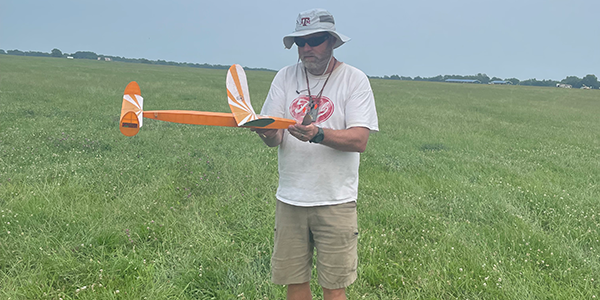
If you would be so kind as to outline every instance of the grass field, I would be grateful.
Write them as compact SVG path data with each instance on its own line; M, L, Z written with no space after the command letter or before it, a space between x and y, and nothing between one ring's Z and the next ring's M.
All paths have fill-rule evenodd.
M226 71L97 61L23 57L0 55L0 299L284 299L285 288L269 283L277 173L277 150L268 148L247 129L181 125L146 119L140 134L130 139L117 130L123 90L130 80L139 82L147 109L186 109L228 112L225 89ZM361 157L359 200L359 278L348 290L349 299L600 299L600 91L508 86L469 85L423 82L372 80L381 131L371 136L367 150ZM259 111L275 73L248 71L248 79L255 110ZM313 291L322 299L313 277Z

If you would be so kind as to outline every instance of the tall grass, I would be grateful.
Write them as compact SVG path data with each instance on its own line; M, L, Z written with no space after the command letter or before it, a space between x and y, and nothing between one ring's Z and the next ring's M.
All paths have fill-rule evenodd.
M173 124L146 119L140 133L131 139L120 135L118 125L122 93L129 80L139 82L147 109L186 109L226 112L225 71L111 62L4 56L0 57L0 299L283 299L286 289L270 284L270 256L272 249L275 191L277 187L277 154L246 129ZM381 131L372 135L361 162L359 200L359 280L348 289L349 299L590 299L600 296L599 278L600 176L600 92L514 86L495 86L373 80ZM247 72L254 110L260 110L274 72ZM312 286L316 294L319 289L314 279Z

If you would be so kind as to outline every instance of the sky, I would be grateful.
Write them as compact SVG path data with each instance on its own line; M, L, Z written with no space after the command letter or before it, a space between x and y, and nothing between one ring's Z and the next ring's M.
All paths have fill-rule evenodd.
M349 42L334 51L334 55L341 61L357 67L370 76L393 75L431 77L439 75L473 75L483 72L490 77L528 79L544 79L561 80L568 76L600 75L600 0L594 0L419 0L383 0L307 1L257 0L252 1L116 0L93 1L85 0L0 0L0 49L49 52L56 47L65 53L89 51L104 55L182 62L230 65L236 63L246 67L277 69L297 62L297 49L284 50L282 37L293 31L298 13L313 8L325 8L334 15L337 31L351 38Z

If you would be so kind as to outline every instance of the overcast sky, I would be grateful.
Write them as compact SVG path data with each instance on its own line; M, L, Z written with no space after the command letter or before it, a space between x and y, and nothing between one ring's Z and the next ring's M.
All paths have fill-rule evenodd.
M293 31L298 12L313 8L325 8L334 15L338 32L353 38L350 42L335 50L334 55L342 61L358 67L371 76L391 75L432 77L438 75L473 75L481 73L502 78L515 77L522 80L534 78L560 80L568 76L600 75L600 0L506 0L498 1L476 0L385 0L293 1L271 0L264 1L118 0L97 1L81 0L0 0L0 49L49 52L55 47L68 54L78 51L92 51L98 54L169 61L228 65L238 63L244 66L277 69L297 61L297 49L285 50L281 38Z

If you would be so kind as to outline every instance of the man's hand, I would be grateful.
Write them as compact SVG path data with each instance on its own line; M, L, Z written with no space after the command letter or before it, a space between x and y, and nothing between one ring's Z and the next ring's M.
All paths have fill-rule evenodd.
M364 152L366 148L370 132L368 128L364 127L353 127L343 130L335 130L323 128L325 139L319 143L337 150L349 152ZM252 131L257 133L268 147L274 147L281 144L283 137L284 129L269 129L251 128ZM289 133L300 141L307 142L311 140L318 132L318 128L314 124L306 125L296 124L288 127Z
M320 143L320 145L324 145L340 151L353 152L364 152L369 138L370 130L365 127L351 127L351 128L340 130L335 130L327 128L322 128L324 133L324 138ZM300 124L296 124L288 127L290 134L300 140L306 142L311 140L318 132L318 128L313 124L305 126Z
M262 138L272 138L276 135L278 130L276 129L269 129L255 128L251 128L252 133L253 132L255 132Z
M311 140L318 132L318 128L313 124L308 125L294 124L296 125L291 125L288 127L288 131L289 131L291 135L302 141L306 142Z
M255 128L251 128L251 131L256 133L260 136L264 143L270 147L274 147L279 145L281 143L283 132L283 130L277 129L269 129Z

